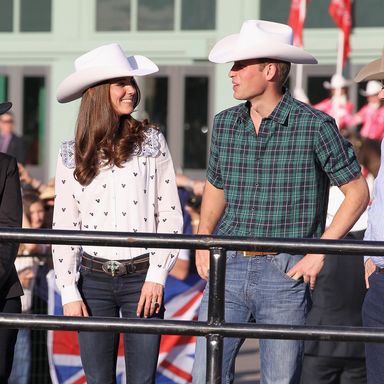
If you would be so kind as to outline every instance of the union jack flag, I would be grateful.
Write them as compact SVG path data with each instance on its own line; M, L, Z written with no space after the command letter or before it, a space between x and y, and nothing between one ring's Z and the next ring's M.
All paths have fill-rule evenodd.
M186 384L192 382L192 367L194 359L195 345L196 340L195 336L171 335L163 335L161 341L156 384ZM179 280L171 276L168 277L165 289L165 305L166 307L165 318L175 320L197 320L200 303L205 285L205 281L200 279L198 275L192 274L185 280Z
M55 330L48 332L48 351L51 379L53 384L86 384L86 379L82 367L77 336L77 332ZM161 339L160 351L156 384L184 384L191 383L192 379L191 371L194 358L195 342L195 336L163 335ZM169 276L166 285L165 294L166 318L174 320L197 320L198 312L205 284L197 275L190 275L187 279L182 281ZM48 314L58 316L63 315L60 296L55 283L54 272L50 271L47 276L49 290L48 299ZM117 384L125 384L125 370L123 344L121 338L118 355L117 368Z
M50 372L52 384L85 384L86 380L81 361L77 333L76 331L65 331L55 330L53 331L48 331L47 341L48 345L48 353ZM47 274L48 290L48 315L63 316L60 294L56 287L53 269ZM125 384L125 372L124 353L122 339L121 337L118 353L117 366L117 384Z

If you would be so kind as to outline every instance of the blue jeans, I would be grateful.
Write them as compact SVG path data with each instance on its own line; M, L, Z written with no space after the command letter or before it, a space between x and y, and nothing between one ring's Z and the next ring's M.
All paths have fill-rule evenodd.
M12 369L11 374L9 378L8 384L28 384L30 381L31 357L31 336L30 329L19 329L17 336L17 339L14 352L14 356Z
M245 257L240 253L234 252L227 252L227 259L225 293L225 321L229 323L245 323L253 320L258 324L304 325L309 304L309 291L307 285L302 280L296 281L286 275L287 271L302 258L302 255L281 254L274 256L267 256ZM267 384L300 383L300 378L303 353L303 340L272 340L260 339L261 384ZM224 383L232 383L234 378L235 357L245 339L233 338L224 338L224 344L222 378ZM206 380L206 339L198 336L196 347L195 360L192 373L194 384L204 384ZM203 296L198 319L206 321L208 308L208 283Z
M146 273L136 273L122 277L112 277L96 272L81 271L81 278L79 282L79 288L89 312L90 316L119 317L120 311L122 316L126 318L137 319L136 310ZM80 331L79 335L80 353L88 384L114 384L116 379L116 366L119 334L108 332L92 332ZM160 335L125 333L124 338L124 343L126 378L127 383L147 384L155 382L155 378L160 341ZM164 308L159 314L151 319L163 318Z
M370 288L368 290L364 300L362 312L363 318L363 326L368 327L384 327L384 274L382 273L374 272L369 278L369 284ZM365 343L367 378L369 384L382 384L384 379L384 343Z

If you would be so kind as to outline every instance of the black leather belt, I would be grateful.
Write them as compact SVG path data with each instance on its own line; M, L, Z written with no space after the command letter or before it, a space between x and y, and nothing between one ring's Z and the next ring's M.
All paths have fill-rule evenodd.
M129 260L111 260L100 258L94 257L86 253L83 253L81 261L81 264L83 268L93 272L99 272L104 273L113 277L120 276L129 275L129 274L145 272L149 269L149 253L144 254Z
M376 272L380 273L384 273L384 268L378 267L376 267Z

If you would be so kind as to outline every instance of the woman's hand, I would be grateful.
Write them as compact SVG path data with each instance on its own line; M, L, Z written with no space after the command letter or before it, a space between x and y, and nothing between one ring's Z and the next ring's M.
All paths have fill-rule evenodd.
M88 312L86 306L83 301L79 300L80 301L76 301L68 303L63 305L63 310L64 316L76 316L89 317Z
M146 281L143 286L141 291L141 295L138 303L137 310L137 316L139 317L143 316L143 317L147 318L159 313L162 305L163 296L164 288L162 284Z

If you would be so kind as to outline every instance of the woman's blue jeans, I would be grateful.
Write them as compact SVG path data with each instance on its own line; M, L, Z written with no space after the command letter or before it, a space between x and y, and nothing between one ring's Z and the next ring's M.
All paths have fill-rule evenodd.
M225 322L230 323L245 323L252 320L259 324L305 325L304 324L310 301L308 286L301 280L297 281L287 276L286 272L301 259L302 255L281 254L274 256L270 255L266 256L244 257L241 252L227 252L227 259L225 293ZM259 343L260 348L261 384L287 384L300 383L301 370L303 354L303 340L273 340L261 339ZM222 383L232 383L234 379L235 358L244 340L237 338L225 338L223 356ZM198 336L196 348L195 359L192 375L194 384L206 384L206 339ZM207 284L200 309L199 320L206 320L208 307L208 284Z
M136 273L120 277L113 277L96 272L91 272L82 270L79 288L89 312L90 316L113 317L119 317L121 311L121 316L125 318L137 319L136 310L146 273ZM108 332L90 332L80 331L79 339L81 358L88 384L114 384L116 379L116 366L119 334ZM156 371L160 340L160 335L125 333L124 338L126 377L126 383L145 384L154 383ZM163 318L164 309L158 314L152 319Z

